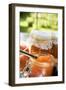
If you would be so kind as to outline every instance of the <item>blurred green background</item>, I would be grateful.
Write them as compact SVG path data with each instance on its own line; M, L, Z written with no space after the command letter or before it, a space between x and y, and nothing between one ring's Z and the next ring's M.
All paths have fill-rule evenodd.
M47 13L43 12L45 13L31 12L20 12L20 32L28 32L28 33L32 31L30 30L43 30L41 31L46 30L52 30L57 31L58 29L58 14L54 13Z

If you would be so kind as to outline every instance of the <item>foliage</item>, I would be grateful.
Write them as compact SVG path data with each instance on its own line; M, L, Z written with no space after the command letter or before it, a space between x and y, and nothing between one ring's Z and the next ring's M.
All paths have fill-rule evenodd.
M32 30L43 30L41 31L46 30L58 30L58 15L55 13L45 13L44 11L44 13L30 12L20 12L20 31L23 32L30 32Z

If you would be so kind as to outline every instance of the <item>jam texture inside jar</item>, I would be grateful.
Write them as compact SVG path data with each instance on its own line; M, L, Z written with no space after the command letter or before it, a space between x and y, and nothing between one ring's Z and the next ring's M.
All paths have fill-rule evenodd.
M46 76L52 76L54 64L54 62L52 62L52 58L50 54L46 55L40 56L36 59L31 59L31 63L32 61L30 68L31 66L31 71L29 76L32 77L38 77L43 76L41 77Z

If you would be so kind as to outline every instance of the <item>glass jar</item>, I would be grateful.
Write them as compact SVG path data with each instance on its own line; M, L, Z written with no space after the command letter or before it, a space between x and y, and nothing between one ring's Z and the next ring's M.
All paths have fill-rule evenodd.
M38 56L39 55L47 53L51 53L52 43L52 32L48 31L42 31L34 30L31 32L28 42L29 40L29 52L33 54Z
M56 58L58 58L58 32L56 31L43 31L33 30L30 34L28 42L29 42L29 51L30 53L35 55L38 56L39 56L46 53L51 54Z
M57 59L58 53L58 49L57 45L58 47L57 38L57 32L53 31L55 32L51 31L42 31L34 30L30 33L29 42L29 53L30 53L38 57L37 59L31 59L31 63L30 68L31 68L29 76L32 77L47 76L52 76L54 66L55 66L55 62L54 64L53 59L57 58L56 59ZM39 58L40 58L42 59L40 61ZM57 63L56 63L56 67L57 67ZM44 57L42 58L40 57ZM58 60L54 61L56 62L56 61Z

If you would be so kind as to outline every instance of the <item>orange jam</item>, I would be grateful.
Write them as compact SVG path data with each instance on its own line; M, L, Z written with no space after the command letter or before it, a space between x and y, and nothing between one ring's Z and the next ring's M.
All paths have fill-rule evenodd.
M31 66L31 70L30 77L34 77L47 76L51 76L53 71L53 66L51 58L51 55L49 54L47 55L40 56L36 59L31 59L31 63L32 61Z

